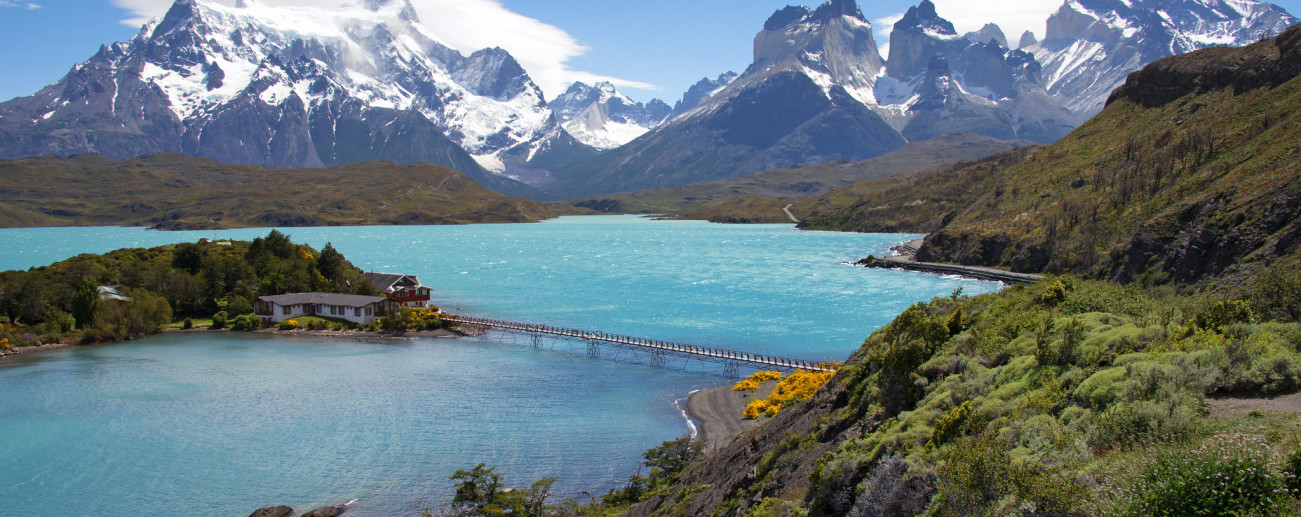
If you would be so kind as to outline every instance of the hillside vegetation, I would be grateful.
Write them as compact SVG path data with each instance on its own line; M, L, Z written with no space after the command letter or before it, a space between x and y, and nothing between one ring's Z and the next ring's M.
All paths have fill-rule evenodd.
M1008 152L973 163L848 187L794 207L811 229L931 232L917 257L921 260L1006 267L1023 272L1071 273L1121 282L1192 283L1215 277L1229 284L1241 283L1244 274L1266 263L1301 263L1301 223L1296 214L1301 202L1301 78L1301 29L1295 26L1276 38L1242 48L1216 48L1161 60L1132 75L1102 113L1051 147Z
M1207 395L1268 395L1295 392L1301 385L1301 328L1294 317L1274 318L1253 313L1248 302L1176 295L1172 290L1153 290L1061 277L976 297L951 296L916 304L870 337L823 390L689 468L675 482L629 510L627 515L952 515L1294 515L1301 510L1301 415L1257 411L1235 418L1210 418L1204 413ZM1293 304L1301 298L1295 290L1284 296Z
M461 173L443 166L424 163L367 162L323 168L281 169L224 164L212 160L173 154L156 154L116 162L100 155L79 155L67 158L49 156L15 160L0 160L0 196L8 201L0 208L0 227L134 225L168 229L205 229L243 227L402 224L446 224L530 222L575 212L575 208L513 198L488 190Z
M1301 25L1275 39L1241 49L1214 49L1157 62L1133 77L1102 115L1051 147L1013 150L980 160L848 187L803 205L821 214L808 227L933 232L922 251L927 258L1009 266L1026 271L1077 271L1094 279L1063 275L971 298L955 293L912 306L869 337L821 390L642 492L614 491L594 505L563 504L550 510L560 515L869 516L920 515L947 516L1274 516L1301 515L1301 285L1295 242L1301 231L1300 129ZM1217 410L1224 396L1241 397L1249 410L1234 414Z

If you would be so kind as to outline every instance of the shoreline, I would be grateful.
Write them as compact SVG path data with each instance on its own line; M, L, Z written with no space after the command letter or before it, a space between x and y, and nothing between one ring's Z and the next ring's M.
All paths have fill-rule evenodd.
M751 401L765 398L776 386L776 381L762 383L756 392L745 392L733 391L731 383L722 386L694 391L688 397L682 409L690 420L694 421L698 430L697 439L707 443L707 450L717 450L728 444L739 435L767 420L764 416L750 421L743 418L745 408Z
M483 334L483 328L473 325L465 325L464 328L445 328L429 331L409 331L397 336L393 332L373 331L359 331L355 330L343 331L313 330L280 330L275 327L246 332L250 334L272 334L288 336L302 336L367 339L453 338L458 337L473 337ZM5 350L0 350L0 359L47 351L86 346L98 346L115 344L121 342L108 341L86 344L57 342L25 347L15 347ZM182 333L236 332L229 329L212 329L205 327L197 327L192 329L164 328L160 332L134 339L144 339L161 334Z

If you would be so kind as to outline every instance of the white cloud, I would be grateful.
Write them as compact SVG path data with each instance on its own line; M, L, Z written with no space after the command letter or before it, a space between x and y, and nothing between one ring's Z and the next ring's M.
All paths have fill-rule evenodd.
M571 69L567 62L590 49L562 29L508 10L496 0L410 0L423 24L448 45L465 54L487 47L500 47L510 52L547 95L553 98L564 92L575 81L587 82L608 81L620 87L658 89L655 85ZM171 0L111 0L137 16L121 21L127 25L140 26L151 18L163 15L171 4ZM305 5L321 7L331 7L344 3L339 0L261 0L268 5ZM236 0L218 0L232 6Z
M894 24L903 18L904 13L897 13L875 19L871 21L873 29L873 35L877 42L881 54L883 58L888 57L889 47L889 37L893 29Z
M1062 5L1062 0L1004 0L1000 2L990 2L986 0L933 0L938 14L953 23L957 32L961 34L978 30L987 23L995 23L1001 28L1012 45L1016 45L1022 33L1027 30L1034 32L1036 38L1042 40L1044 37L1047 18ZM889 37L895 23L903 17L903 12L872 20L875 35L883 55L888 55Z
M0 8L19 7L29 10L41 9L43 7L41 4L33 3L20 3L7 0L0 0Z
M1043 39L1047 18L1063 4L1062 0L1004 0L1000 2L990 2L986 0L934 0L939 15L953 22L958 33L962 34L980 29L984 24L992 22L1000 26L1013 46L1019 41L1021 34L1027 30L1033 31L1038 39Z

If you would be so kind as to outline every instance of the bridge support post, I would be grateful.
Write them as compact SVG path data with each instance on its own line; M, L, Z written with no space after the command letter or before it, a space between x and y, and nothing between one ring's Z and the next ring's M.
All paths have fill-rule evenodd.
M533 334L531 337L531 343L534 348L541 348L542 342L541 336L537 334Z
M588 340L587 347L587 352L589 357L597 358L600 357L600 346L598 341L594 340Z
M724 363L724 375L734 379L740 377L739 372L739 363L735 361L728 361Z
M651 355L651 363L654 365L660 366L665 364L665 353L661 350L652 350Z

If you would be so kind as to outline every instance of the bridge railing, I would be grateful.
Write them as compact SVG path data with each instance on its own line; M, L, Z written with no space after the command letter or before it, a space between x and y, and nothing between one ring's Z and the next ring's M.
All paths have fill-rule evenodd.
M680 354L728 360L762 365L816 371L831 371L829 369L804 360L693 345L593 331L552 326L456 315L444 315L444 319L455 322L516 331L564 336L587 340L600 341L662 351L669 351Z

